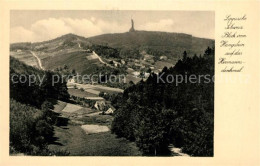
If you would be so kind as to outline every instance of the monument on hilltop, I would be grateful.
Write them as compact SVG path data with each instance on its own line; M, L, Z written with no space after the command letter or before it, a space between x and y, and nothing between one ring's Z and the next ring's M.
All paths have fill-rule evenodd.
M129 31L130 32L135 32L134 26L134 22L132 18L131 20L131 27Z

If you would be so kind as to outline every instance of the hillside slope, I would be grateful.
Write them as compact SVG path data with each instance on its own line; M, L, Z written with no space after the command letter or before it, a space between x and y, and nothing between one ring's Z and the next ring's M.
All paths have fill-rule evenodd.
M149 71L151 67L153 72L157 73L165 66L174 66L178 60L182 57L184 50L191 57L195 54L200 55L204 55L204 50L208 47L214 47L215 40L194 37L191 35L179 33L160 32L152 31L135 31L133 32L111 34L105 34L88 38L85 38L77 35L71 34L64 35L55 39L47 41L34 43L15 43L10 45L10 55L27 64L33 66L41 67L47 70L60 70L65 67L70 71L73 70L80 74L107 73L126 73L126 69L134 69L127 75L132 75L136 73ZM133 75L128 81L134 81ZM95 58L94 54L98 55L99 59ZM33 56L32 52L37 56L38 57Z
M214 40L194 37L191 35L180 33L156 32L158 31L134 31L136 32L131 32L111 34L106 34L92 37L88 38L91 43L101 45L106 45L114 48L127 49L137 49L140 51L145 51L149 53L162 55L163 54L169 56L177 56L182 55L183 51L187 51L191 55L198 54L196 55L202 54L203 56L204 50L208 47L214 46Z
M49 150L47 146L50 143L54 140L53 134L54 126L58 120L57 114L50 111L53 107L53 104L58 100L63 100L68 101L69 95L67 91L66 82L58 81L52 86L53 79L53 75L58 73L40 70L34 67L27 65L12 57L10 57L10 126L10 155L15 155L19 154L28 155L58 155L62 153ZM66 151L62 154L67 155Z

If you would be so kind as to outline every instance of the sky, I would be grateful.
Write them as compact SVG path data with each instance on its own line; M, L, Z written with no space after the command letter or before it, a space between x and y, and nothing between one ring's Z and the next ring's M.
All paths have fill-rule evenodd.
M173 32L190 34L197 37L214 39L215 29L215 13L212 11L136 11L114 10L88 10L84 11L80 10L12 10L10 14L10 39L11 43L20 42L37 42L50 40L68 33L72 33L80 36L89 37L109 33L121 33L129 31L131 24L131 17L134 21L136 30L157 31Z

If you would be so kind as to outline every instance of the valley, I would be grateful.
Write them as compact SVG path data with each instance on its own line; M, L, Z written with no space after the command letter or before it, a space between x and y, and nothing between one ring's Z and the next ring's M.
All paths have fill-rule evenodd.
M110 130L112 121L113 121L113 116L109 115L102 115L102 111L98 111L93 109L87 108L82 107L77 105L58 101L54 107L53 111L59 114L59 118L63 120L54 127L54 139L55 141L48 145L48 149L56 151L64 151L69 152L69 156L142 156L142 154L134 142L131 142L124 138L120 138L113 134L112 134ZM180 148L176 148L172 145L168 147L171 151L170 156L189 156L186 154L181 152Z
M161 84L156 81L156 77L163 71L169 74L182 74L186 72L199 74L204 73L214 73L214 67L208 64L214 64L214 40L198 38L188 34L147 31L133 31L124 33L107 34L86 38L72 34L68 34L48 41L32 43L17 43L11 44L10 49L11 62L10 73L18 75L25 74L28 78L30 74L48 75L41 85L37 81L32 86L21 83L11 82L12 112L13 119L12 123L13 129L18 131L12 133L12 153L24 152L29 155L56 155L87 156L150 156L156 155L173 156L213 155L211 140L207 142L202 151L199 147L204 143L197 131L191 127L200 123L200 121L205 121L203 128L206 132L203 139L211 138L213 110L212 103L214 95L208 89L215 87L211 84L194 86L190 84L184 84L177 88L172 84ZM97 80L77 79L78 75L84 76L89 75L98 75ZM52 78L55 74L69 79L65 80L61 79L54 86ZM198 141L196 148L192 148L192 139L195 134ZM124 76L125 80L123 82L117 77L113 83L110 76ZM17 126L25 126L25 134L19 131ZM17 139L16 135L23 136L24 140ZM190 155L182 152L183 146L188 153L192 154ZM35 136L30 136L30 130L35 132ZM197 95L204 99L202 103L196 96ZM32 141L28 144L22 144L28 140ZM193 112L200 110L199 115ZM30 115L27 120L28 109ZM191 95L194 90L196 95ZM191 128L191 132L185 131ZM213 45L213 50L209 47ZM180 128L175 126L185 126ZM23 110L18 109L22 106ZM174 143L178 144L175 148Z
M93 113L94 110L88 109L84 111L76 105L70 107L74 107L74 112L67 112L66 108L68 104L60 101L55 106L54 111L60 114L60 118L62 118L64 122L54 127L54 137L57 140L48 146L52 150L61 150L70 152L70 155L75 156L140 156L141 153L136 146L135 143L129 141L123 138L118 138L115 134L111 134L110 129L111 124L113 117L110 115L98 115L101 113L97 111Z

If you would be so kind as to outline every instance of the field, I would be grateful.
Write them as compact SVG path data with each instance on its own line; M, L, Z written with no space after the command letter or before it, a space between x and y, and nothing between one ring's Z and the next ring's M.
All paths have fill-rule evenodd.
M83 107L73 104L67 103L66 107L62 110L63 112L72 113L81 109Z
M109 132L104 132L92 134L87 135L84 131L80 126L70 125L63 128L61 127L55 127L55 135L58 139L58 143L50 145L50 149L57 150L57 149L61 150L65 150L69 151L71 156L130 156L140 156L141 154L137 148L134 143L130 142L123 138L117 138L116 135L112 134Z
M142 155L136 146L134 142L130 142L124 138L117 138L115 134L111 134L110 130L110 126L112 122L113 117L109 115L99 115L100 112L97 112L88 108L84 108L77 110L73 112L64 112L63 108L67 108L71 106L71 104L67 104L59 101L55 106L55 111L61 113L61 118L67 122L59 125L55 126L54 131L54 138L57 140L48 146L52 150L65 150L69 152L71 156L140 156ZM73 109L78 106L73 105Z
M123 90L118 88L113 88L100 85L85 84L73 83L67 83L67 87L69 87L69 92L72 96L73 95L80 97L98 97L98 96L100 92L104 92L112 94L121 93L123 92ZM78 88L76 89L74 89L72 88L75 86ZM80 90L80 89L84 89L82 90Z
M21 61L28 65L35 66L35 67L39 67L37 60L31 53L30 51L26 50L21 50L17 52L13 51L11 51L10 54L12 57L16 58Z
M86 92L88 91L83 91L79 89L72 88L68 88L68 93L71 95L83 98L86 97L97 97L98 95L92 93Z

